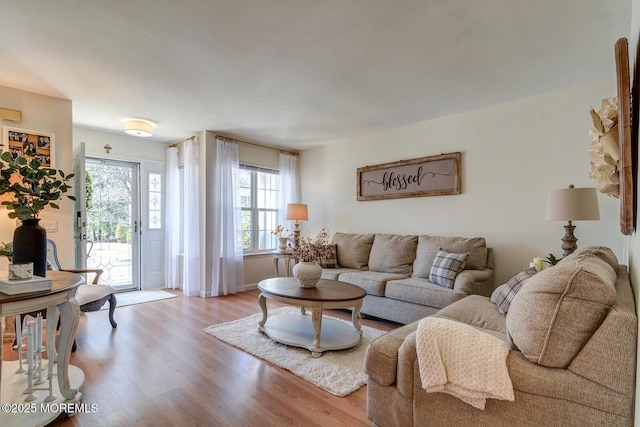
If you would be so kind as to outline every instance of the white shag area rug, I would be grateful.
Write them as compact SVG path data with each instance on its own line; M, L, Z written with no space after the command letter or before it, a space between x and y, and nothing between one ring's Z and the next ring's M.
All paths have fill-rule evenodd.
M148 290L122 292L116 294L117 306L118 307L143 303L177 297L177 295L158 289ZM109 308L109 304L105 304L101 309L104 310Z
M206 327L204 332L260 358L289 371L336 396L345 396L357 390L367 382L367 376L363 371L363 362L366 349L370 342L386 332L366 326L361 326L363 333L361 343L350 349L334 351L325 351L321 357L313 358L310 351L278 343L258 331L258 323L262 318L262 312L245 318L230 322ZM300 308L290 307L282 307L269 310L269 316L285 311L300 312ZM337 319L346 323L352 324L344 320Z

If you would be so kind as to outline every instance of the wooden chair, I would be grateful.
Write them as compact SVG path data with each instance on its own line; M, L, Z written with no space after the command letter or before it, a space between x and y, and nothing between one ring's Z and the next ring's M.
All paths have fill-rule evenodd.
M82 312L99 311L108 299L109 303L109 319L113 329L117 328L117 324L114 318L114 313L117 303L114 290L111 286L98 284L99 278L103 271L102 269L63 269L60 264L57 255L57 248L55 242L49 239L47 245L47 259L48 269L55 270L64 271L82 274L87 274L86 283L78 287L75 298ZM89 282L88 274L94 274L93 281Z

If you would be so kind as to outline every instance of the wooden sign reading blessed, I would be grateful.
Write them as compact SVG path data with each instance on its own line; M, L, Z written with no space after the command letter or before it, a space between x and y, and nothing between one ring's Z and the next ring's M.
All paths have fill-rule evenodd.
M369 200L461 194L460 178L460 166L461 152L452 153L363 167L357 169L357 200Z

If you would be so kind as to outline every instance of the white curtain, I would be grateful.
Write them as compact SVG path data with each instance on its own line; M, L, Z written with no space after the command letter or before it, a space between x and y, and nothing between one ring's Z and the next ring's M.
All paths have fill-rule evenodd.
M279 215L278 224L283 224L285 228L291 233L294 229L295 221L286 221L285 218L287 205L291 203L299 203L298 180L298 156L288 153L280 153L279 158L280 192L280 213Z
M165 287L176 289L180 286L178 274L179 270L180 229L182 226L180 218L180 209L176 207L180 206L180 196L181 192L180 183L180 175L178 157L178 149L170 146L167 150L166 177L166 189L165 212L164 216L165 222Z
M241 231L241 210L238 178L239 164L238 144L218 137L217 142L217 148L214 189L213 193L214 215L213 230L214 234L212 280L212 296L234 294L244 290L243 258L243 251Z
M196 138L184 141L184 207L184 227L183 292L185 296L200 296L200 247L199 206L198 151L198 139Z

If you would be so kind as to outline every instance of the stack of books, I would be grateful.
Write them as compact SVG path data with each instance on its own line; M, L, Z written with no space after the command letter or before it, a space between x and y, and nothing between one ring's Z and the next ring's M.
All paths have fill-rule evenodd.
M10 295L42 291L51 290L52 286L52 280L45 277L37 276L27 279L9 280L7 271L0 274L0 292Z

